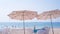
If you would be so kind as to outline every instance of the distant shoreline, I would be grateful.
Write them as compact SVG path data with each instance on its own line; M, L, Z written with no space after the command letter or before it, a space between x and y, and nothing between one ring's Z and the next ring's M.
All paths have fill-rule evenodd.
M33 28L35 24L38 28L39 28L47 26L47 27L51 27L51 23L46 22L48 23L42 23L36 22L38 23L34 22L28 23L29 22L25 23L25 27L26 27L30 28L29 27ZM5 22L7 23L2 22L1 24L0 22L0 28L3 27L3 28L8 26L11 27L18 27L16 28L20 27L23 27L23 23L17 22ZM58 22L54 23L53 22L53 27L56 28L60 28L60 23Z

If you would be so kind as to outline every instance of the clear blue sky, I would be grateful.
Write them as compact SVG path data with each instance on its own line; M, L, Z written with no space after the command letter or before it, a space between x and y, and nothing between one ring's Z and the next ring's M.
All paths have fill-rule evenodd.
M0 0L0 22L17 22L17 20L13 20L8 17L7 15L11 12L17 10L34 10L38 12L39 13L49 10L60 9L60 0ZM60 19L60 18L58 18L54 20L52 21L59 21ZM30 21L35 21L33 20L37 21L39 20L34 19ZM46 21L50 21L48 20L42 20L42 22ZM41 20L40 19L40 21L41 21ZM18 20L18 22L19 22L19 21Z

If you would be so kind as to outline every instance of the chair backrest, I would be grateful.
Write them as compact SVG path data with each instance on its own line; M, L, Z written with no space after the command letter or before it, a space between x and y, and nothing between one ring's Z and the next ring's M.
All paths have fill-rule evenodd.
M38 34L49 34L49 28L48 27L44 27L44 28L38 30L37 33Z

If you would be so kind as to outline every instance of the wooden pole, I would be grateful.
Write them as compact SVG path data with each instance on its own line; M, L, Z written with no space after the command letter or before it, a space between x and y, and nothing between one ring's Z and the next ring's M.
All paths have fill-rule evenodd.
M52 20L52 15L50 13L50 20L51 22L52 34L54 34L54 30Z
M24 16L24 11L23 14L23 26L24 34L25 34L25 27Z

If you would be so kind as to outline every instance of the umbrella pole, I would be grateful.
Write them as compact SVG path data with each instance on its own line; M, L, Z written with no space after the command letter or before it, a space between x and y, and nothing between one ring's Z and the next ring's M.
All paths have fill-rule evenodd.
M53 23L52 22L52 18L50 14L51 25L52 29L52 33L54 34Z
M23 24L24 34L25 34L25 24L23 19Z
M23 26L24 34L25 34L25 27L24 16L24 11L23 14Z

